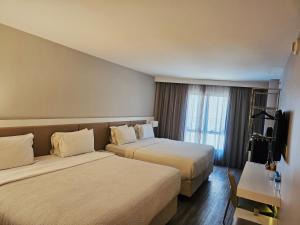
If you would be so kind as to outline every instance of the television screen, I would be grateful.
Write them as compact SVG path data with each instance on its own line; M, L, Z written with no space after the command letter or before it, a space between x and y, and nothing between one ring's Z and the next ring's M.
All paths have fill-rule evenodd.
M284 157L288 139L289 121L289 113L285 112L282 112L282 110L278 110L275 115L274 134L275 140L273 144L273 156L275 161L280 161L282 154Z

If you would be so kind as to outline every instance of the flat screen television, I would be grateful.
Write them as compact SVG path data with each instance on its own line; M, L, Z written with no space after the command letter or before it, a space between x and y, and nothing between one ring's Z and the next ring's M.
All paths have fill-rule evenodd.
M285 158L285 153L286 151L288 139L289 123L289 117L290 117L288 112L282 112L282 110L278 110L276 113L275 117L274 132L275 140L273 144L273 157L275 161L280 161L282 154Z

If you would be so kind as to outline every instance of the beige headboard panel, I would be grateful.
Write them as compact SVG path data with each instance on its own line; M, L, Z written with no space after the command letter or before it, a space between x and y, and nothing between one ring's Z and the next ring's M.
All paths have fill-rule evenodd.
M96 150L104 149L105 145L109 143L109 126L116 126L126 124L131 125L147 123L145 120L140 120L138 121L115 122L111 123L96 123L80 124L58 125L37 126L23 127L16 127L0 128L0 137L20 135L31 133L35 134L34 135L34 142L33 147L35 156L49 155L51 148L51 135L55 132L70 132L75 131L86 128L90 129L94 129L95 147Z

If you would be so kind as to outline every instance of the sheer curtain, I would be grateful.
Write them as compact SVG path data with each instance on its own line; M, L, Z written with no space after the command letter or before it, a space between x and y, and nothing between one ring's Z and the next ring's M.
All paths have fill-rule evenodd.
M184 136L184 141L189 142L205 144L214 146L215 150L215 160L217 160L224 157L224 149L226 130L226 123L228 108L230 87L212 86L190 85L188 90L188 94L186 116Z

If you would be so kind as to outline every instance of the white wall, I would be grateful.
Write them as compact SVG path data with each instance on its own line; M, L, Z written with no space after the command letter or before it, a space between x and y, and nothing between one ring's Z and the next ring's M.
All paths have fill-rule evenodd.
M144 116L148 117L153 115L153 111L155 91L154 77L103 60L37 37L0 24L0 119L63 118L112 117Z
M300 206L300 55L295 56L291 55L286 66L283 79L282 80L282 90L280 104L282 109L290 113L290 118L289 137L287 153L287 159L281 161L282 178L281 197L282 195L281 225L300 225L300 212L299 214Z

